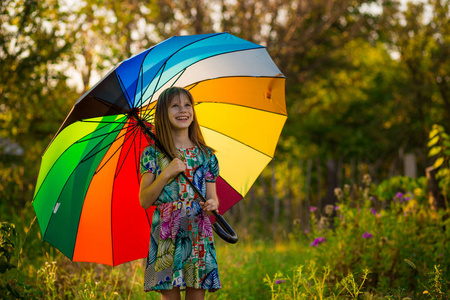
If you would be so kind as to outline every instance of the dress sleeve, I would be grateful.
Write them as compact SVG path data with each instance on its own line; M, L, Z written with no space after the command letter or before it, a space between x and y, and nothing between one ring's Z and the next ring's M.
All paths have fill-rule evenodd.
M206 174L205 178L206 182L215 182L219 174L219 164L216 156L214 153L210 153L209 158L209 167L206 173Z
M149 146L145 148L141 156L140 165L140 172L142 176L145 172L150 172L154 174L156 173L156 151L154 147Z

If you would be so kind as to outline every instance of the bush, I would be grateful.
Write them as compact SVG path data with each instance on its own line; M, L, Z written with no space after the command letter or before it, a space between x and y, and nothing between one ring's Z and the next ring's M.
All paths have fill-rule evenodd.
M364 282L363 291L369 295L374 294L380 296L390 297L396 293L404 296L423 297L425 293L434 299L444 299L449 296L447 286L450 279L449 232L450 220L445 218L446 210L434 211L430 210L424 198L424 179L415 180L398 177L382 183L378 187L372 184L369 177L365 177L364 185L351 194L348 187L336 190L338 205L328 211L333 213L317 222L313 216L315 224L311 233L307 234L310 244L305 250L305 256L311 257L316 265L329 266L323 280L329 290L328 296L333 298L340 294L335 289L342 279L352 275L363 276ZM301 281L289 280L289 285L303 285ZM312 286L318 286L313 275L309 281ZM429 281L428 275L433 273L432 285ZM280 294L282 290L273 291L273 295ZM300 297L294 297L290 294L292 299L304 299ZM436 298L437 294L445 298ZM354 297L348 294L344 297ZM330 226L323 226L324 222Z

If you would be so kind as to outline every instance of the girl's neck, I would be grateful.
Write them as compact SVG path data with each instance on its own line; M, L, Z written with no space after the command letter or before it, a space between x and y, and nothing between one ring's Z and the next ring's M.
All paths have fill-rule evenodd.
M176 131L172 132L172 135L175 148L182 149L189 148L195 146L195 144L191 141L189 137L188 130L182 131Z

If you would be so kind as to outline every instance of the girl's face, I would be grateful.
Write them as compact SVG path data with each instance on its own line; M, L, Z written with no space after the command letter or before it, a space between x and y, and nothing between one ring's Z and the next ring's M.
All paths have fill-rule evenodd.
M168 112L169 120L173 130L181 130L188 129L191 124L193 120L193 108L188 96L181 92L180 95L173 98L169 106Z

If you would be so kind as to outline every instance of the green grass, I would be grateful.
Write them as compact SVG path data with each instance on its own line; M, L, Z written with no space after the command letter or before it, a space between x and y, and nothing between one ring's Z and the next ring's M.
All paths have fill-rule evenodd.
M311 231L304 233L294 224L288 232L280 231L275 242L263 233L241 236L238 244L230 245L216 237L216 245L222 289L215 293L207 293L207 299L408 299L450 299L450 229L450 210L433 211L429 209L424 189L413 184L412 191L402 190L402 196L386 197L387 191L378 192L372 184L352 195L345 189L339 192L339 207L327 221L333 221L333 227L319 226L313 213ZM159 293L143 293L144 260L127 263L114 268L97 264L72 262L47 243L42 242L39 229L31 205L21 209L12 209L0 204L3 221L15 224L16 234L12 231L2 230L0 238L0 262L8 261L16 267L4 269L0 263L0 298L37 299L159 299ZM233 224L238 233L247 232L237 224ZM312 246L311 242L320 237L322 242Z

